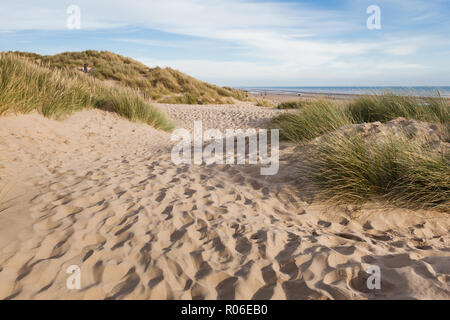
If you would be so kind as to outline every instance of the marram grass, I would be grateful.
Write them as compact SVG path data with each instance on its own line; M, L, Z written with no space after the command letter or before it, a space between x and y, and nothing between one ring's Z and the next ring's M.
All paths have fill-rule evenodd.
M277 108L280 109L301 109L314 103L314 101L302 100L298 100L300 101L289 101L283 102L278 104Z
M256 99L256 105L260 107L269 108L273 108L275 105L270 101L266 99Z
M293 113L284 113L272 119L271 126L272 127L280 130L280 137L297 142L306 142L328 132L333 131L341 127L351 124L352 122L351 118L346 114L344 110L328 100L319 100L306 106L297 112Z
M366 95L358 98L349 104L348 111L355 121L359 123L380 121L381 122L386 122L399 117L434 123L449 124L450 120L450 103L448 99L437 97L421 97L396 95L391 93L387 93L379 95Z
M290 113L282 114L272 119L272 127L280 129L281 137L296 142L306 142L321 135L335 130L341 127L349 124L373 122L377 121L386 122L400 117L433 123L441 127L444 134L444 140L448 141L450 137L450 103L448 99L437 97L431 97L425 98L409 96L399 96L388 93L381 95L375 95L363 96L343 106L338 106L333 101L325 100L311 101L294 113Z
M309 155L306 168L302 173L310 179L324 197L339 202L347 203L351 202L362 203L370 200L382 199L394 204L402 206L421 208L433 208L449 212L450 194L450 155L444 150L437 152L404 137L391 137L381 141L365 141L358 135L347 137L340 135L332 135L327 141L319 145L317 151Z
M293 113L282 114L273 119L271 126L280 130L280 136L291 141L305 143L324 134L328 134L327 139L323 139L315 152L307 156L307 165L302 173L315 187L324 198L343 203L363 203L372 199L382 199L390 203L402 206L421 208L432 208L449 212L450 190L450 157L446 148L438 152L405 137L391 136L382 141L365 140L356 133L346 136L333 132L347 125L375 121L386 122L400 117L433 123L441 127L444 134L443 140L449 141L449 101L439 97L425 98L384 94L385 95L363 96L344 106L337 106L332 101L323 100L312 102Z
M203 104L214 103L229 103L233 98L241 100L245 98L244 92L227 87L221 87L200 81L181 72L170 68L159 68L161 67L150 68L136 60L106 51L87 50L82 52L67 52L51 56L47 55L44 56L32 53L22 52L14 52L34 63L42 63L54 70L75 70L82 67L85 62L92 68L90 75L96 79L101 80L109 80L124 86L137 90L145 97L159 102L172 103L195 104L199 103Z
M108 109L130 120L144 122L158 129L170 131L173 127L164 114L144 100L138 92L130 88L122 88L118 86L109 86L98 80L76 71L66 69L62 70L50 69L45 66L39 65L12 54L2 53L0 57L0 115L8 113L19 113L23 114L36 111L47 117L58 118L81 109L90 108Z

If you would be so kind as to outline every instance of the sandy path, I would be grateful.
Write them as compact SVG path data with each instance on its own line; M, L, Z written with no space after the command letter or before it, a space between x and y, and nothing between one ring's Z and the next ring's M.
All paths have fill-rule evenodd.
M287 112L281 110L257 107L253 103L247 102L240 102L239 104L231 105L202 105L204 106L193 105L154 104L164 111L174 120L177 127L183 128L192 129L194 121L202 121L204 129L216 128L222 131L229 129L265 128L266 128L271 119L282 112Z
M293 187L296 162L291 157L293 145L283 144L280 175L262 178L257 167L239 166L174 166L170 160L170 136L144 125L131 123L108 113L94 110L80 112L61 122L45 119L37 114L0 118L0 153L10 179L16 181L10 194L15 196L0 213L0 298L33 299L234 299L289 299L450 298L450 222L445 214L382 208L372 205L362 210L326 206L307 199ZM262 126L275 111L248 106L234 106L230 112L241 116L226 116L222 107L198 107L193 115L194 106L162 106L180 126L192 127L192 120L203 119L207 127L228 128ZM366 287L367 267L378 264L382 273L382 289L371 291ZM77 264L81 269L82 290L66 289L66 268Z

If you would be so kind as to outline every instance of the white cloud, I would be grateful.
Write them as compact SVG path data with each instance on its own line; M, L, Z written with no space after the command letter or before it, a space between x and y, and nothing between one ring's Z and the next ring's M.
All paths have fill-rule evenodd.
M417 16L413 18L412 17L412 21L421 21L426 20L432 18L433 15L431 14L426 14L418 16Z
M417 46L413 45L394 45L396 46L387 47L384 51L390 54L399 56L404 55L408 55L413 53L417 50Z
M242 49L240 61L228 61L200 60L176 59L157 62L173 66L205 80L224 79L239 81L244 79L256 81L264 77L273 81L326 78L337 80L342 78L361 79L365 77L386 75L386 70L417 70L425 61L414 61L408 58L429 45L442 43L442 39L420 36L416 34L406 37L382 36L376 37L374 33L368 33L366 40L356 37L338 40L342 34L350 34L365 24L365 9L361 14L361 22L350 21L347 12L319 9L297 3L264 2L229 0L153 0L149 1L131 0L92 0L60 1L56 3L48 0L36 1L15 0L14 2L1 2L0 7L0 32L29 29L62 30L66 28L67 6L73 3L81 7L81 28L86 30L130 26L154 29L166 32L192 36L216 42L230 43ZM157 39L129 38L125 36L116 39L130 43L161 46L177 49L196 43L180 41L174 42ZM148 64L155 61L149 57L143 57ZM397 61L400 55L405 61ZM421 6L422 13L427 6Z
M382 69L394 70L399 69L413 70L414 69L420 68L423 66L419 64L409 63L405 63L401 61L391 61L393 62L384 63L380 63L376 65L377 68Z
M279 3L229 0L225 1L215 0L152 0L148 1L132 0L119 0L113 1L99 0L93 1L83 0L71 1L80 7L82 14L83 28L96 28L109 27L114 25L133 24L162 30L170 32L208 37L214 37L220 30L258 28L284 28L297 27L301 25L305 28L341 28L348 25L339 20L336 14L327 11L315 10L291 4L283 4ZM71 3L58 2L46 0L38 1L31 1L17 0L13 2L4 2L0 4L0 29L24 29L35 28L48 30L65 28L66 9Z
M302 68L295 67L288 63L282 64L263 64L252 62L226 61L196 60L156 60L138 56L139 60L152 67L156 66L171 67L180 70L200 79L221 85L252 86L284 85L289 86L306 86L337 85L341 86L400 85L420 85L420 82L415 82L414 77L417 71L424 67L418 64L410 64L399 61L375 63L371 65L363 61L331 63L325 72L321 66L313 66Z

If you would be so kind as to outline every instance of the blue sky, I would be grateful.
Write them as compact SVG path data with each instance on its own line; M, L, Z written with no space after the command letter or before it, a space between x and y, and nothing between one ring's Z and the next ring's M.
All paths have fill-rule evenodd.
M440 86L450 85L450 0L375 0L329 1L207 0L111 0L29 1L3 1L0 5L0 51L14 50L29 51L45 54L91 49L112 51L141 61L150 66L170 66L203 80L221 85L238 86ZM369 30L365 24L369 16L365 10L371 5L377 5L381 11L381 30ZM67 29L67 9L71 4L80 7L80 29Z

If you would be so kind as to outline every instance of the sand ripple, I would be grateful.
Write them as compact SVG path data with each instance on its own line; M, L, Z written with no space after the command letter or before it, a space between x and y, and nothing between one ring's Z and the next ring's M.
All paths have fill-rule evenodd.
M242 166L174 166L170 161L168 135L143 125L130 123L111 114L98 111L83 111L62 122L45 119L37 115L0 118L0 138L2 153L7 159L6 169L17 181L11 192L15 197L0 214L0 298L7 299L293 299L450 298L450 225L448 216L436 213L383 208L373 204L363 208L337 208L312 201L295 189L295 164L290 161L292 145L283 145L280 175L265 178L255 174L257 168ZM69 291L66 287L66 268L76 264L81 268L82 290ZM378 264L382 273L382 290L367 290L367 267ZM254 112L246 121L243 113L241 126L250 126L270 116ZM211 123L223 117L208 109L205 119L211 117ZM189 107L181 106L180 113Z

